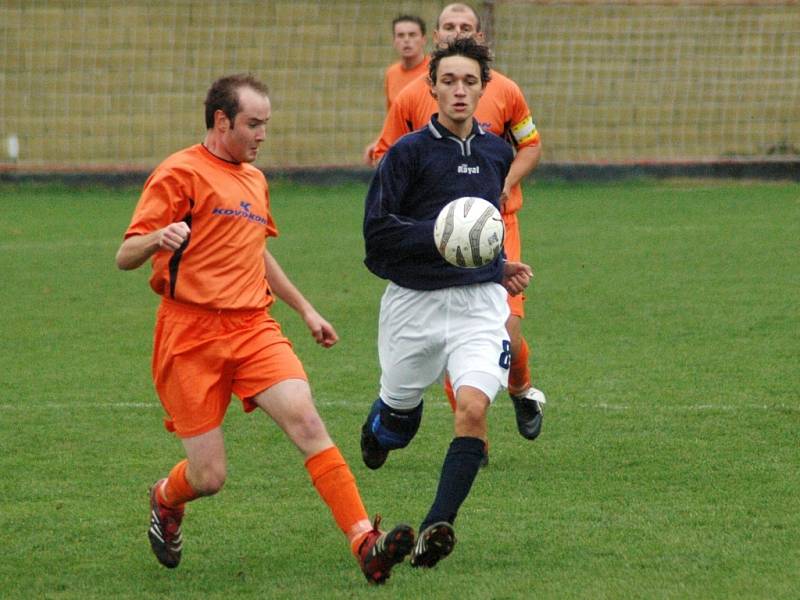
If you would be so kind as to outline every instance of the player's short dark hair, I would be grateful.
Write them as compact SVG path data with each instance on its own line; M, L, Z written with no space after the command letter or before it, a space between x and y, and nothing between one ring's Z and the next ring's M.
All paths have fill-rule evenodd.
M403 22L411 22L416 23L420 28L422 36L426 35L426 25L423 19L417 15L405 14L401 14L393 19L392 24L392 34L395 35L395 24Z
M473 59L479 63L481 80L482 84L486 85L491 78L490 69L490 64L492 60L491 54L489 49L486 45L480 44L472 38L456 38L448 43L446 46L441 46L432 53L429 68L429 73L430 81L435 84L437 80L436 77L438 66L442 59L452 56L462 56Z
M209 89L205 101L205 119L207 129L212 129L214 125L214 115L217 110L222 110L227 117L233 122L240 109L238 89L245 87L249 87L267 97L268 89L266 85L250 73L240 73L223 77L216 80Z

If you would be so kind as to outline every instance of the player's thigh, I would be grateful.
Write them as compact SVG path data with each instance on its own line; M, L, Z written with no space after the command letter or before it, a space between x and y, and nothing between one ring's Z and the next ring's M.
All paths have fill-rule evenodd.
M255 409L256 405L252 398L283 381L292 380L307 381L307 376L300 360L296 355L290 342L283 334L278 323L268 315L264 314L255 317L242 324L231 344L232 361L234 366L232 390L242 401L247 413Z
M465 377L474 372L491 376L503 387L507 386L510 357L510 344L506 323L509 313L502 286L495 284L486 284L479 286L467 286L457 292L465 296L453 304L457 306L467 306L467 310L452 313L447 341L448 351L447 370L455 386L462 385ZM494 397L489 388L487 396Z
M441 376L446 360L443 331L446 325L445 302L444 297L446 290L427 291L423 292L389 284L381 302L378 342L381 371L381 396L386 403L397 408L407 408L417 405L424 390Z
M200 314L171 305L162 306L159 311L155 329L152 369L154 383L162 404L169 417L164 420L166 428L184 438L200 435L220 425L230 401L231 379L225 368L227 357L227 346L220 342L218 319L212 315Z

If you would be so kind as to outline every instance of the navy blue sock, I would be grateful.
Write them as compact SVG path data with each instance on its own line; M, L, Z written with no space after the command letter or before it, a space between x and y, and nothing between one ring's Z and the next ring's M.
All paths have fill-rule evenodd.
M484 441L478 438L470 437L457 437L452 440L443 464L435 500L428 514L423 521L419 531L436 522L445 521L454 524L458 511L468 494L479 470L484 448Z

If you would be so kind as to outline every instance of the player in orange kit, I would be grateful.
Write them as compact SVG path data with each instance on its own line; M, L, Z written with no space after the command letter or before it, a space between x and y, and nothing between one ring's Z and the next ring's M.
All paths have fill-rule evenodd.
M378 530L379 518L371 525L350 468L329 436L313 402L305 370L268 310L276 295L300 315L318 343L327 349L339 340L335 330L294 286L264 244L278 232L270 212L268 185L262 172L253 166L272 111L265 85L250 75L235 75L218 79L209 90L205 102L207 132L204 142L175 153L160 164L148 179L115 259L120 270L136 269L152 258L151 288L162 297L156 321L152 369L155 386L167 415L166 426L180 437L187 456L151 487L149 541L158 560L168 568L178 567L182 552L181 526L186 502L217 493L225 483L227 466L221 425L233 393L240 398L246 413L258 407L269 415L303 454L311 480L349 542L367 580L381 584L413 548L414 530L401 524L386 534Z
M400 60L387 68L384 77L384 93L388 111L394 99L405 86L421 77L427 76L430 59L425 53L426 37L426 28L424 20L415 15L402 14L392 20L393 46ZM377 140L367 146L364 152L364 162L370 166L373 162L373 155Z
M540 137L528 106L520 89L515 82L492 69L490 80L475 112L475 117L483 128L501 136L515 147L516 153L501 196L501 209L506 230L504 248L508 261L521 261L521 243L517 214L523 203L520 181L538 166L541 153ZM511 344L512 361L509 375L508 390L514 405L518 430L523 437L533 440L540 434L542 422L542 405L546 401L543 392L531 386L531 376L528 364L529 348L522 334L521 320L524 316L524 294L515 297L509 296L511 314L507 323ZM425 125L437 110L437 104L430 94L427 78L420 78L405 87L391 105L374 153L376 163L394 142L402 136ZM480 29L480 20L475 10L466 4L457 3L446 6L440 13L434 33L434 45L439 46L456 37L472 37L483 43L483 34ZM447 381L445 387L452 407L455 399Z

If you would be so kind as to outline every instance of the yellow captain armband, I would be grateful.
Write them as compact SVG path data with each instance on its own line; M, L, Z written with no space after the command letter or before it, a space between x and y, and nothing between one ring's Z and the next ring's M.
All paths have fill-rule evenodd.
M511 131L518 146L524 144L538 138L538 131L535 123L530 115L522 121L511 127Z

